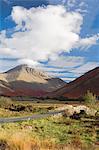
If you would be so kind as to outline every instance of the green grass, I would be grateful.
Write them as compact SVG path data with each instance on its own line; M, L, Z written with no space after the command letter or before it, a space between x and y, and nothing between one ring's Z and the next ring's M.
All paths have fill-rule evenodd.
M93 146L98 139L98 136L96 130L99 130L99 128L97 128L90 123L92 122L84 123L80 121L74 120L68 118L64 118L64 117L56 119L52 117L49 117L49 118L37 120L22 122L18 123L14 123L2 124L0 126L0 135L6 133L7 133L8 136L13 135L17 133L26 133L26 136L30 137L33 139L35 138L39 140L37 141L42 141L42 142L47 139L49 141L53 141L53 144L62 145L60 144L66 145L74 143L74 147L77 143L79 147L81 147L85 148L89 146ZM92 126L91 128L88 127L88 124Z
M12 101L11 99L2 97L0 100L0 117L7 117L22 116L26 116L36 114L40 113L39 114L45 113L49 111L53 110L58 107L58 104L53 104L55 105L49 104L41 104L30 102L24 101L26 102L18 101ZM59 106L61 106L60 103Z
M2 145L4 145L10 147L10 150L34 150L30 147L36 147L36 150L39 146L40 150L49 150L47 149L54 150L59 149L59 150L63 148L63 150L78 150L77 147L80 150L98 150L98 145L95 144L99 141L99 121L98 123L95 117L93 119L89 118L88 119L84 118L81 120L70 119L69 117L52 117L54 116L43 119L33 120L29 121L14 123L0 124L0 142L2 143L6 143ZM37 104L26 102L17 102L1 100L0 103L0 117L4 117L19 116L33 115L33 113L44 113L50 110L54 110L56 107L60 107L62 105L54 104L55 105L49 104ZM8 109L13 106L15 108L20 106L24 106L25 107L23 111L18 111L20 112L8 110ZM91 106L93 107L98 110L99 110L99 105L97 102L97 106ZM68 149L65 148L68 147Z

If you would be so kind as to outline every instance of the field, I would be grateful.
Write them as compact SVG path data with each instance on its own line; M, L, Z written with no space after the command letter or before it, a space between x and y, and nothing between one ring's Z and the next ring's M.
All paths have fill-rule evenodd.
M82 118L80 119L73 119L64 115L60 116L56 115L58 116L53 116L45 118L46 119L31 120L15 123L10 123L0 124L0 150L98 150L99 148L99 123L97 119L98 116L90 117L92 116L86 116L88 117L82 116ZM52 111L59 107L66 105L66 104L58 103L54 104L44 103L22 102L18 102L3 98L1 98L0 101L0 118L3 117L8 117L27 116L37 114L45 113L49 111ZM90 106L99 111L99 103L95 104L97 105Z

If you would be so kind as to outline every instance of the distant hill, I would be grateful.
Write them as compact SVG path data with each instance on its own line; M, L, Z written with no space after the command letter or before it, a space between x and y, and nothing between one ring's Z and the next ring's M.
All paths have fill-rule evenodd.
M0 74L0 95L7 96L24 96L45 97L47 96L52 98L57 97L66 97L70 99L74 99L82 97L87 91L88 90L95 94L99 97L99 67L96 68L86 73L80 77L69 83L67 83L62 80L58 78L54 78L50 76L49 76L44 72L43 72L40 70L28 67L27 65L20 65L6 72Z
M96 68L86 73L80 77L69 83L68 83L63 87L53 92L48 95L50 97L62 97L60 96L66 97L72 99L80 98L81 97L89 90L94 94L96 94L99 98L99 67Z
M45 73L39 70L32 68L31 68L26 65L20 65L6 72L0 74L0 95L9 96L37 96L42 96L49 92L51 92L64 86L66 83L62 80L58 78L54 78L49 76Z

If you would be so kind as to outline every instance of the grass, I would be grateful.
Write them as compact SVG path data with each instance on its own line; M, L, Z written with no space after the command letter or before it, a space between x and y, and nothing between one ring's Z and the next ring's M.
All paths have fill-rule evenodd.
M0 125L0 140L6 141L6 142L10 147L11 150L14 150L15 147L17 147L17 150L27 150L25 145L29 146L28 150L30 149L31 150L30 147L34 145L37 147L42 148L40 149L45 148L46 150L50 148L52 149L58 146L60 147L60 146L65 148L65 147L70 145L75 148L76 146L81 149L88 150L90 146L91 148L90 150L95 148L94 145L97 139L96 128L97 127L92 126L92 128L89 128L87 123L79 122L81 121L74 120L67 118L59 118L57 119L50 117L49 118L37 120L30 121L17 123L4 124ZM91 122L87 122L89 123L90 126L91 124Z
M97 144L99 141L99 122L97 122L96 118L93 118L93 122L89 117L87 120L79 120L71 119L68 117L52 117L54 116L43 119L14 123L0 124L0 150L97 150L99 149L99 145ZM0 117L21 116L34 114L32 113L44 113L50 110L54 110L57 107L64 106L60 104L51 105L53 104L37 104L24 102L20 102L6 101L6 102L1 100L0 103ZM13 102L13 108L17 108L19 105L25 107L24 110L20 111L12 111L8 109L11 107ZM93 107L99 110L99 107L94 106ZM30 107L28 109L28 106L32 106ZM98 106L98 102L97 105Z
M49 111L53 110L58 107L63 106L60 104L52 104L54 105L50 104L42 104L44 103L40 104L31 102L24 101L26 102L18 101L12 101L11 99L2 97L0 100L0 117L7 117L22 116L26 116L36 114L40 113L39 114L45 113Z

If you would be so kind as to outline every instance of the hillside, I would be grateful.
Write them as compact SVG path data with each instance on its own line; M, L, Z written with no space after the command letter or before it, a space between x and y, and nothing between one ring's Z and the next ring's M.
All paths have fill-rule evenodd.
M9 96L42 96L46 93L51 92L65 85L66 83L62 80L58 78L54 78L49 76L45 73L39 70L32 68L31 68L26 65L21 65L1 74L0 75L0 95Z
M61 96L69 98L78 98L83 96L87 91L88 90L90 90L92 93L97 95L98 97L99 95L99 67L96 68L86 73L80 77L71 82L67 84L63 87L58 90L55 91L48 95L51 97L59 97Z

